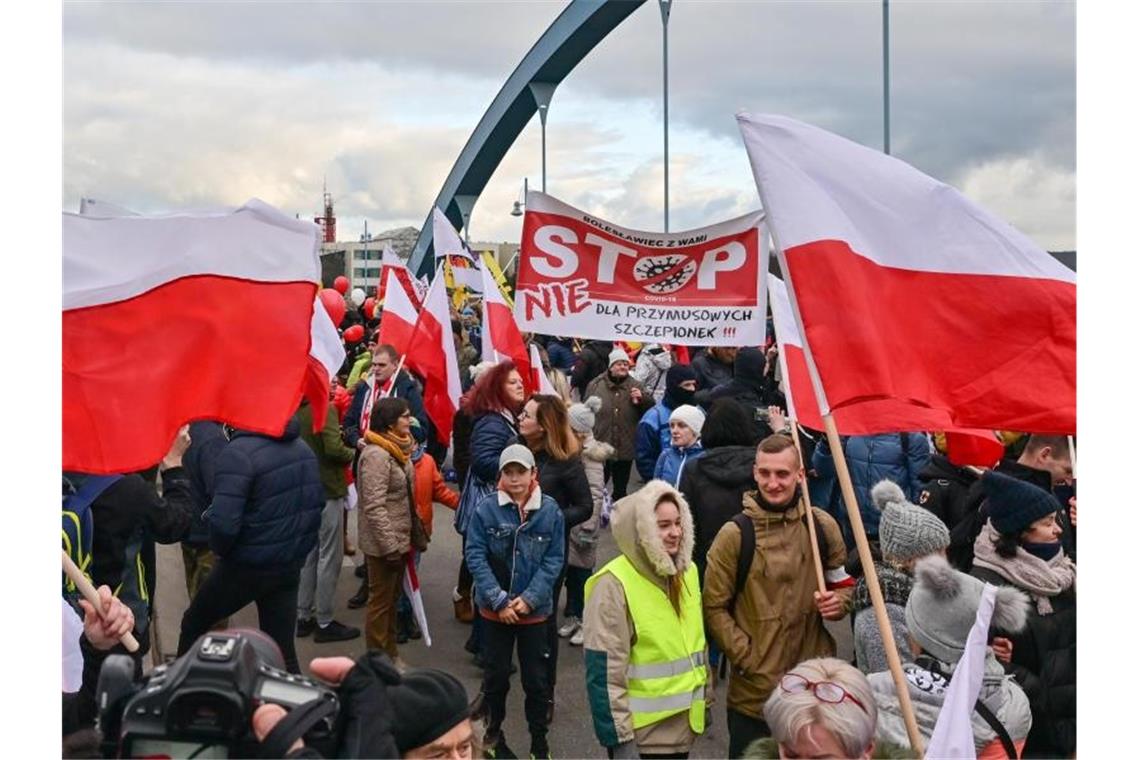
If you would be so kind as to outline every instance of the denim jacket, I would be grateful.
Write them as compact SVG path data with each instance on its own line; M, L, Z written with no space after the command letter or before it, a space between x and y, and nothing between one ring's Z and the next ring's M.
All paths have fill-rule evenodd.
M524 508L528 515L526 522L520 522L518 507L502 492L496 491L479 502L471 518L466 535L465 557L474 580L475 601L481 608L495 612L505 607L511 597L521 596L531 609L533 617L548 616L553 613L553 586L565 562L564 518L556 502L536 487Z

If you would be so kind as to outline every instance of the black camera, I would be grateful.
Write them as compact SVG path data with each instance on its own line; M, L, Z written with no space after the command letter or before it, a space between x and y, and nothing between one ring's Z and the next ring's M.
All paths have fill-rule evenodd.
M207 633L186 654L171 664L157 667L142 682L134 681L135 662L126 655L108 656L100 673L96 695L100 709L100 727L109 751L120 757L173 757L220 758L258 756L258 742L251 732L253 710L264 704L276 704L290 710L317 700L328 701L321 711L325 715L303 735L306 744L331 757L335 749L338 702L335 691L310 678L286 672L283 657L278 647L263 631L242 629Z

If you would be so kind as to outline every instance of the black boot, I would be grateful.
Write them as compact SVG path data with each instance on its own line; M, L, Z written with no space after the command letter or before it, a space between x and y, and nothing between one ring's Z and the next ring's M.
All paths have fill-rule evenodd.
M408 615L402 611L397 614L397 631L396 638L397 644L401 645L406 644L409 639L408 622Z
M347 605L349 609L356 609L362 607L366 604L368 597L368 580L366 576L361 584L361 586L357 593L349 599Z

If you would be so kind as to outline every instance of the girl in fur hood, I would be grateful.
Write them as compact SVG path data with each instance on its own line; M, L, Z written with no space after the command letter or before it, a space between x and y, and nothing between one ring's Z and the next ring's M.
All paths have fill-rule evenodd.
M905 608L906 623L915 662L902 665L919 730L928 744L942 708L949 683L963 654L969 633L974 624L985 583L975 578L954 570L943 556L933 555L916 562L914 585ZM1012 676L1008 676L990 648L986 650L979 702L985 705L1005 730L1019 757L1032 723L1029 700ZM878 739L901 745L909 745L904 722L890 671L871 674L868 678L878 710ZM1011 587L999 587L997 592L990 626L1013 633L1025 628L1029 604L1026 595ZM976 709L970 717L978 759L1008 757L1001 736Z
M665 482L656 479L615 504L611 530L621 555L592 576L587 586L584 628L586 683L596 736L615 758L660 756L685 757L704 728L707 648L704 635L699 584L692 558L694 531L690 511L681 493ZM644 693L633 694L636 678L648 685L662 681L636 671L653 667L663 652L672 652L670 664L685 663L672 671L672 678L684 678L683 683L640 686ZM668 711L639 707L637 701L653 703L664 696L674 702ZM645 725L645 713L657 715L668 713ZM636 595L637 604L631 604L630 596Z

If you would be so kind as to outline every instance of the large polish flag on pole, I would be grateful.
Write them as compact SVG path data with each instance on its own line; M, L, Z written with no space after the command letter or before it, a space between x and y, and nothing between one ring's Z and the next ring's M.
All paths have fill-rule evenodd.
M342 366L346 355L341 337L318 296L314 301L310 332L310 349L307 361L304 394L311 404L313 411L313 432L318 432L323 428L327 413L331 380Z
M894 430L1010 429L1045 433L1071 433L1076 428L1076 276L1026 237L955 190L896 159L804 123L780 116L739 114L738 119L800 331L821 414L835 413L864 404L891 419Z
M414 305L401 285L394 270L388 270L386 279L387 299L381 315L379 333L379 343L392 345L400 355L408 351L418 317L419 309Z
M528 395L536 389L531 369L532 365L529 351L515 320L512 308L507 303L494 279L485 265L479 269L482 279L483 304L482 345L482 360L498 363L504 359L512 360L524 381Z
M452 267L455 285L465 287L474 293L482 293L482 281L479 263L464 244L450 221L440 209L434 207L432 216L433 232L433 247L436 260L447 257L459 257L470 262L470 266L460 266L458 261L454 261Z
M438 269L426 296L405 359L405 365L417 374L425 382L423 395L425 409L435 426L440 444L449 445L455 415L462 391L454 341L450 326L450 310L442 272Z
M160 217L63 215L63 310L62 321L63 469L102 474L146 469L162 459L180 426L193 420L212 419L255 432L279 436L308 386L316 293L319 279L319 230L313 223L294 219L255 199L235 210L210 214L178 214Z
M402 285L405 292L418 311L421 300L412 279L410 272L405 264L394 251L390 244L385 244L381 255L381 268L380 287L377 297L378 302L382 307L385 303L390 273L394 274L398 282Z

